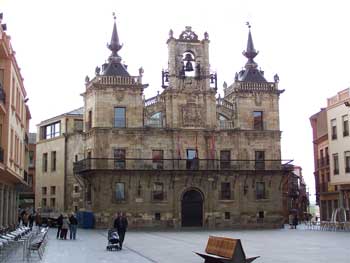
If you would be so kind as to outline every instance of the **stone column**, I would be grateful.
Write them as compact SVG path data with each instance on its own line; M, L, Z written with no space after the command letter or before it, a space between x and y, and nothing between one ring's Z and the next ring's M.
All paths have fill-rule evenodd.
M8 202L9 204L8 195L8 190L9 190L7 185L5 185L4 188L4 208L3 210L4 214L3 225L6 229L8 226Z
M340 208L344 208L344 193L342 189L340 189L339 192L339 198L338 196L339 200L338 207Z
M3 184L0 184L0 228L4 227L3 226L4 214L4 188Z
M10 210L11 208L10 212L11 216L10 224L13 224L11 225L15 224L15 219L14 215L16 207L15 206L15 194L16 190L14 188L12 189L11 190L11 205Z
M15 207L14 214L15 224L19 223L18 220L19 212L18 214L19 204L19 194L16 190L15 193Z
M12 223L12 191L13 191L11 187L8 187L8 201L7 210L8 208L7 212L8 216L7 224L9 227Z
M12 225L16 225L17 223L17 219L15 215L17 210L16 201L16 192L17 192L15 188L13 190L12 188L11 195L11 199L12 203L11 208L11 223Z

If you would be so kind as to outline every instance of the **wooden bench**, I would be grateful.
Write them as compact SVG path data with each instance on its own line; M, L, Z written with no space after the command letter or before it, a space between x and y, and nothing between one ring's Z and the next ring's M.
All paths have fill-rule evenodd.
M194 252L198 255L205 259L204 263L214 263L218 262L223 263L248 263L254 260L260 256L250 258L246 258L240 239L224 238L226 237L209 236L206 248L204 253Z

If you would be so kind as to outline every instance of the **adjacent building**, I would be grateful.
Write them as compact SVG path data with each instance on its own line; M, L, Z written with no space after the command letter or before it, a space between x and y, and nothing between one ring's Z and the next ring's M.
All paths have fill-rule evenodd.
M19 203L19 192L27 186L29 146L28 145L29 121L31 117L29 109L26 104L27 100L27 96L19 66L16 59L14 50L11 45L11 38L6 32L6 25L2 23L2 14L0 14L0 228L5 228L12 227L17 223L17 219Z
M31 211L35 208L35 163L36 155L35 157L36 147L36 133L29 133L28 142L28 174L25 174L24 181L28 184L25 186L21 187L21 191L19 197L19 203L20 209L23 209Z
M331 220L333 212L338 208L344 208L349 216L350 180L350 149L349 126L349 109L347 106L350 100L349 88L339 92L334 96L327 99L327 108L321 109L321 111L314 115L310 119L313 132L314 154L315 169L316 197L317 204L320 206L320 214L321 220Z
M65 201L67 178L67 154L68 148L67 144L70 134L82 132L83 128L83 109L80 108L41 122L37 127L36 162L35 161L36 173L35 196L35 207L42 212L61 212L66 210ZM74 162L74 159L69 161Z
M320 214L321 220L330 220L332 214L333 208L332 208L335 201L338 200L338 193L335 189L335 186L331 186L330 173L329 142L328 138L327 119L327 112L326 108L322 108L319 112L310 117L310 120L313 132L314 165L315 169L314 173L316 193L316 203L320 208Z

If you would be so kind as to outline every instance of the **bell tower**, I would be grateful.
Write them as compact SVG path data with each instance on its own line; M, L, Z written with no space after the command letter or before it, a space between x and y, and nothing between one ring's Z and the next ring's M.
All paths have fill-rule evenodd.
M188 25L176 39L171 29L169 33L168 46L168 69L162 71L162 86L164 90L162 95L166 97L167 119L167 126L173 128L215 128L216 120L215 96L217 89L217 74L210 71L209 58L209 36L207 32L204 33L204 37L201 41L189 25Z

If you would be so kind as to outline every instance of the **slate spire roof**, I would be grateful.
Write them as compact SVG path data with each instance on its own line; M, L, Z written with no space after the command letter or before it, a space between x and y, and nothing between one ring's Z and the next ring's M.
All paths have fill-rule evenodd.
M245 51L243 51L243 54L248 60L245 65L245 69L242 70L238 73L237 80L241 81L252 82L267 82L264 76L264 72L258 69L258 65L254 60L254 59L258 54L259 52L255 50L252 37L250 24L247 21L247 23L249 30L248 36L247 47Z
M108 59L108 62L104 64L102 69L103 71L102 75L111 76L130 76L126 69L126 66L121 63L122 58L119 56L118 51L120 51L122 47L122 46L119 41L119 38L117 30L116 21L116 17L114 13L113 14L114 18L114 22L112 35L110 44L106 45L112 52Z

